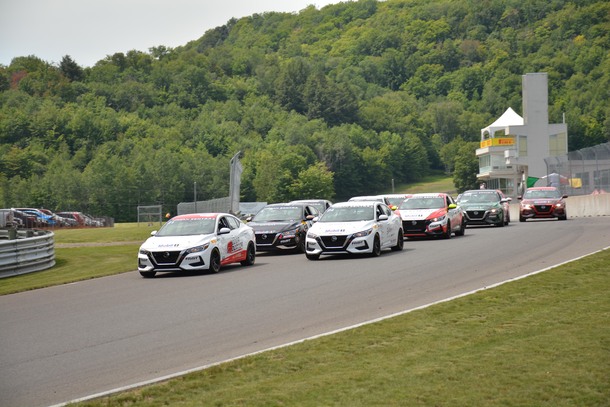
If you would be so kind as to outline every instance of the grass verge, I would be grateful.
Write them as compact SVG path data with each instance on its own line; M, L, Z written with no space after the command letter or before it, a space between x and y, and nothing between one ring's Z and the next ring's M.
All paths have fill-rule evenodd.
M575 262L489 290L352 330L230 362L161 383L76 405L85 406L331 406L607 406L610 399L610 280L610 249Z

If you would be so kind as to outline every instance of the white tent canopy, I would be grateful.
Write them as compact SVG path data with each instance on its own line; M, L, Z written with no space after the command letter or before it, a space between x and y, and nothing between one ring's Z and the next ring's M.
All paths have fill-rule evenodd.
M497 120L487 127L481 130L481 135L484 136L487 132L488 137L493 135L496 131L500 130L504 130L511 126L520 126L524 125L524 119L519 115L510 107Z

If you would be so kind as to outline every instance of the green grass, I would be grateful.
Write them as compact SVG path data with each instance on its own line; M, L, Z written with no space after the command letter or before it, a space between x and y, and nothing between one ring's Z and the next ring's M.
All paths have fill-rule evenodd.
M418 193L441 192L457 195L457 191L453 183L453 177L448 177L444 174L438 174L425 177L419 182L415 183L398 185L395 189L397 193Z
M610 249L575 262L489 290L352 330L230 362L161 383L78 404L84 406L452 406L610 406Z
M124 223L108 228L67 229L56 230L54 239L57 246L55 250L56 265L48 270L0 279L0 295L4 295L29 290L41 288L127 272L137 269L136 259L139 246L149 235L151 231L159 228L158 224L152 225L132 223ZM87 246L62 248L62 245L82 245ZM97 243L100 246L88 246ZM119 245L111 245L117 243L123 243Z

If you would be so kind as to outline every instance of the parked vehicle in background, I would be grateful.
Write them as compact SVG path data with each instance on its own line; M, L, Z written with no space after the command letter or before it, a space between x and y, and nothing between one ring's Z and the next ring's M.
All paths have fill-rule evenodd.
M312 220L319 215L319 211L312 205L301 203L279 203L267 205L252 218L247 219L248 223L254 230L256 237L256 250L261 251L286 250L295 250L299 252L305 252L305 237L308 230L312 224Z
M509 206L510 198L505 197L501 191L488 189L479 189L475 190L469 190L462 193L459 197L456 202L462 209L467 221L467 225L493 225L501 227L509 224L510 220L510 210Z
M38 220L36 216L32 214L29 214L19 210L12 208L11 208L13 216L15 219L19 219L21 223L24 228L34 228L39 227L38 224Z
M85 217L81 212L73 211L66 211L62 212L57 212L57 215L62 217L65 218L72 219L77 222L78 227L79 226L86 226L86 222Z
M52 216L48 215L40 210L35 208L14 208L20 211L33 216L36 218L36 227L42 227L40 228L51 227L55 227L58 223Z
M13 209L0 209L0 228L19 228L23 227L23 223L21 219L17 217L15 217Z
M399 208L401 218L405 237L428 237L437 236L449 239L453 233L457 236L464 235L466 227L466 218L451 196L445 193L424 193L420 194L414 194L403 202Z
M372 201L349 201L334 204L316 221L307 234L306 243L306 257L310 260L316 260L323 254L359 254L368 253L374 256L380 256L382 249L403 250L404 238L400 219L384 202Z
M527 189L523 196L519 196L520 204L520 210L519 221L524 223L527 219L544 218L556 218L559 220L567 220L566 201L567 195L562 195L560 191L555 187L533 187Z
M303 200L295 200L288 203L292 204L295 203L299 203L308 204L313 206L318 210L320 214L324 213L333 203L331 201L322 199L307 199Z
M138 271L144 278L153 278L157 272L202 271L207 270L216 273L220 271L221 266L238 262L245 266L255 264L255 239L253 229L242 222L235 216L225 213L196 213L177 216L167 221L158 232L153 230L150 237L141 245L138 255Z

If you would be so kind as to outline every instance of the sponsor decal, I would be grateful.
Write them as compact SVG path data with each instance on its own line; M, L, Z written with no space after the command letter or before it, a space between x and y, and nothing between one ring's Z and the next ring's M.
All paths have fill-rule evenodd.
M157 247L161 248L166 247L177 247L180 245L177 243L173 243L169 244L159 244Z

